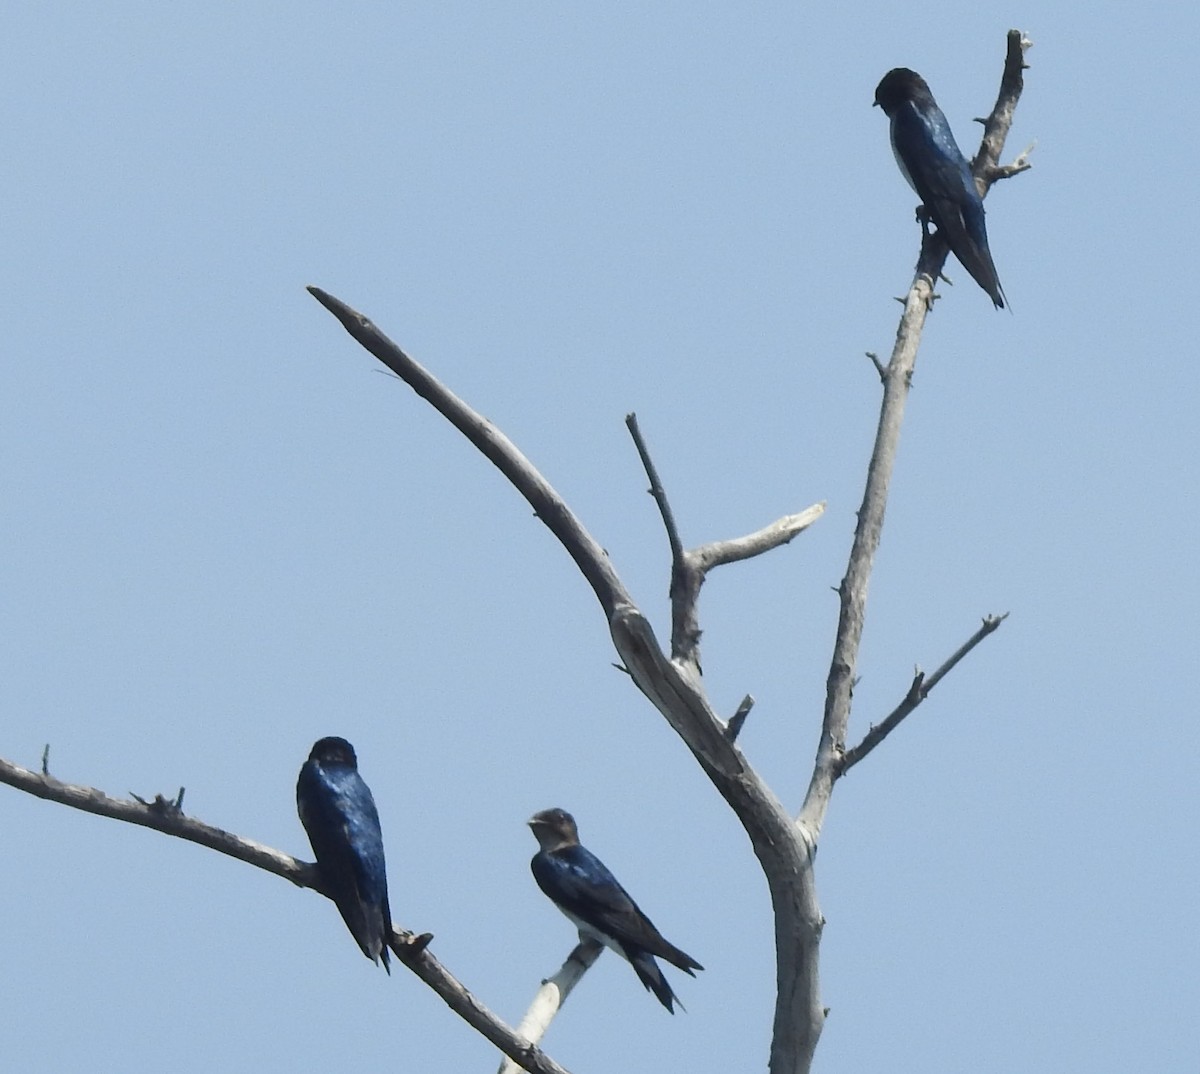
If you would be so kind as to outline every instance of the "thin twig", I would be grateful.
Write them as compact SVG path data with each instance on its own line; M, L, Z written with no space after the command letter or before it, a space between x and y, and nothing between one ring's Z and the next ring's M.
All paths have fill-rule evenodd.
M683 547L678 527L655 465L650 455L645 441L641 433L636 414L632 412L626 415L625 422L630 433L650 484L649 493L654 499L659 509L669 542L673 564L676 569L683 563Z
M725 728L725 736L730 743L735 743L755 702L753 695L747 694L739 705L733 716L729 720Z
M704 581L703 572L697 572L689 557L685 555L679 529L664 488L634 413L629 413L625 420L650 484L649 492L657 504L668 539L671 555L669 595L672 613L671 652L673 659L686 663L700 673L699 643L701 632L698 619L698 595Z
M0 758L0 782L41 798L104 817L142 826L213 849L329 897L316 866L264 845L185 816L181 809L183 789L175 800L158 795L151 802L114 798L93 787L66 783ZM401 962L441 997L451 1009L526 1070L540 1074L569 1074L566 1070L514 1032L474 996L425 949L429 934L418 936L397 927L388 945Z
M995 631L1009 614L1005 613L998 616L988 616L983 619L981 627L929 677L918 670L903 701L879 724L872 725L860 743L844 752L837 774L839 777L864 758L886 738L928 695L933 689L955 666L985 638Z

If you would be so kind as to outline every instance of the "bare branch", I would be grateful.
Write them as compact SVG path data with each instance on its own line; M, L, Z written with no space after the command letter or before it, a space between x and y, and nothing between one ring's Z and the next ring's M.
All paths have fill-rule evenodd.
M533 1044L538 1043L575 986L603 951L603 946L593 940L587 939L581 941L572 951L560 969L552 976L543 982L529 1008L515 1030L518 1035ZM498 1074L516 1074L519 1069L511 1058L506 1058L501 1064Z
M1008 618L1009 612L998 615L989 615L983 618L981 627L932 674L926 680L924 693L927 694L967 655L983 640L998 629L1002 622Z
M367 318L319 288L307 287L308 291L339 320L351 336L443 415L502 472L533 508L536 515L556 536L588 581L608 616L621 604L633 602L613 570L604 550L585 528L549 483L507 437L490 422L451 392L389 339Z
M826 1015L819 994L819 941L824 922L817 901L811 868L817 840L802 822L793 822L776 796L725 735L725 730L712 712L690 668L665 658L646 619L632 606L621 611L609 624L614 644L630 676L683 739L745 828L768 882L774 914L777 986L769 1070L773 1074L791 1074L809 1069Z
M817 904L811 866L816 844L814 834L791 818L777 797L724 734L724 727L705 698L698 668L690 662L668 659L601 549L549 485L510 441L403 353L364 317L318 288L308 290L337 317L353 337L431 403L510 479L568 551L593 587L607 615L611 636L624 670L684 741L721 795L725 798L746 830L768 882L775 918L777 992L770 1065L772 1074L808 1069L825 1018L819 995L817 951L823 920Z
M785 516L746 536L709 543L691 551L687 555L703 573L715 567L755 557L788 543L822 517L827 503L821 501L798 513Z
M667 535L671 551L673 566L677 567L682 564L683 548L678 528L657 471L640 430L635 412L626 416L625 421L632 437L650 484L649 492L658 505Z
M637 421L636 414L631 413L626 416L626 423L650 483L649 491L658 506L667 535L671 553L671 566L669 592L672 610L671 654L673 659L687 662L699 675L700 671L699 642L701 634L698 618L698 595L704 581L703 571L699 572L684 552L678 527L662 484Z
M996 102L991 112L984 122L984 133L979 151L972 162L972 170L977 179L984 181L980 193L985 194L992 181L991 174L998 166L1023 88L1023 73L1027 68L1025 53L1033 44L1020 30L1010 30L1007 35L1006 59Z
M825 707L815 766L799 819L818 834L825 815L845 743L871 570L881 534L890 480L895 461L904 409L932 288L928 279L919 276L908 296L893 352L886 370L880 418L846 573L839 586L839 620L827 684Z
M714 567L754 557L789 542L824 514L824 502L812 506L800 513L787 516L748 536L706 544L685 553L676 520L638 424L636 415L631 413L625 418L650 484L649 491L658 505L671 548L672 564L669 593L672 604L672 659L688 664L697 674L701 673L699 650L700 629L698 614L698 599L708 571Z
M725 727L725 738L732 743L736 741L755 702L753 695L747 694L743 699Z
M393 942L390 946L398 959L420 979L435 991L451 1009L513 1061L517 1068L536 1074L569 1074L569 1072L501 1020L457 981L434 956L418 944L398 945Z
M812 777L798 819L817 838L835 781L844 770L844 753L871 569L880 542L891 475L894 467L902 421L924 323L933 299L933 282L940 276L948 251L945 240L926 231L915 278L906 300L892 354L883 375L884 389L880 418L846 573L839 587L840 604L838 628L828 677L823 722ZM997 165L1023 85L1024 51L1032 44L1014 29L1007 36L1007 54L997 102L987 122L973 172L978 177L987 168Z
M185 815L170 799L158 794L151 802L114 798L94 787L65 783L51 776L40 774L0 758L0 782L41 798L101 816L145 827L207 847L289 880L300 887L309 887L325 894L315 867L249 839L238 836Z
M1029 159L1037 144L1036 139L1019 153L1012 163L1005 165L998 165L987 170L984 177L989 186L1001 180L1015 176L1031 169L1033 165Z
M170 800L159 793L151 802L114 798L93 787L66 783L0 758L0 782L41 798L104 817L150 828L209 848L328 896L317 867L257 842L201 822L181 813L182 788L178 797ZM402 963L431 988L465 1021L528 1071L538 1074L569 1074L566 1070L517 1034L479 1001L425 949L431 937L427 934L417 935L396 927L388 945Z
M926 677L923 672L917 672L903 701L879 725L872 725L860 743L845 751L837 773L839 777L864 758L890 734L928 695L937 684L973 649L985 638L995 631L1009 614L1005 613L999 616L988 616L983 619L981 627L930 676Z

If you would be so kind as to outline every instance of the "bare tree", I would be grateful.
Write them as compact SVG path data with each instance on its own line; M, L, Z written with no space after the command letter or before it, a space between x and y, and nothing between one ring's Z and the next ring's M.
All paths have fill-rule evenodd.
M352 337L452 423L520 492L574 561L599 601L623 669L679 736L745 828L768 882L775 919L777 995L769 1068L772 1074L800 1074L809 1070L825 1019L819 988L819 949L823 923L811 868L834 787L840 777L878 746L962 658L998 627L1005 616L991 616L931 675L918 672L894 710L851 746L846 741L871 568L880 541L890 479L921 334L948 251L940 236L926 232L889 361L870 355L883 387L879 422L846 573L839 586L840 612L814 766L799 814L791 815L738 747L737 737L754 701L748 695L728 721L715 713L706 695L700 664L698 596L709 571L786 545L822 516L824 504L815 504L749 534L688 549L634 414L625 419L660 513L672 555L670 648L664 650L599 543L516 445L392 342L367 318L319 287L308 290L340 321ZM0 759L0 782L52 801L190 840L327 895L316 867L183 814L183 789L174 798L116 799L92 787L65 784L50 775L47 754L38 772ZM518 1029L507 1027L449 973L427 948L431 937L396 929L389 944L400 962L434 990L457 1013L508 1057L501 1071L523 1069L540 1074L566 1073L536 1045L565 997L601 951L593 941L580 943L557 973L544 982ZM1000 89L972 167L982 194L996 181L1028 169L1027 152L1005 166L999 160L1023 86L1024 54L1031 42L1010 30Z

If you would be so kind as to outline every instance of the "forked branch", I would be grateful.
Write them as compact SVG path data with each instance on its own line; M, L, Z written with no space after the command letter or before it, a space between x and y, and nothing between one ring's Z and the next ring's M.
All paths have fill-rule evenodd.
M625 420L650 483L649 492L658 505L670 547L672 562L669 592L672 610L671 658L687 666L698 676L701 672L699 649L700 630L698 606L699 594L709 571L715 567L755 557L788 543L820 518L825 508L825 502L815 504L796 514L785 516L749 535L706 544L691 550L684 549L678 526L659 475L639 426L636 414L630 413Z
M511 481L576 562L604 608L614 646L632 680L680 736L743 825L768 880L774 908L777 945L778 993L771 1065L777 1074L798 1069L790 1058L800 1054L809 1063L823 1018L816 989L816 943L822 926L810 869L814 845L732 742L706 698L697 663L667 657L647 619L635 605L601 548L544 478L514 444L395 345L365 317L323 290L310 286L309 291L334 314L354 338L451 421ZM742 541L709 546L700 560L729 561L783 544L819 515L819 508L785 520Z

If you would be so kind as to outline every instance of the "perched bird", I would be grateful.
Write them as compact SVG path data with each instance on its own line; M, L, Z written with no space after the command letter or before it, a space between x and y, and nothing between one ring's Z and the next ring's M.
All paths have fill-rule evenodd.
M296 791L299 816L311 843L323 879L346 924L364 954L377 964L381 960L390 975L388 943L392 931L382 837L377 810L371 791L358 773L356 755L351 743L337 736L317 740L299 774Z
M680 1003L655 960L657 955L690 975L704 967L665 939L602 862L579 843L577 825L572 816L560 808L539 811L528 822L541 848L531 861L531 869L539 887L578 929L581 937L595 939L629 961L646 989L652 991L669 1012L674 1013L673 1003Z
M950 127L924 79L911 69L897 68L887 72L876 88L874 101L890 119L891 144L901 172L920 199L953 253L998 308L1004 308L1005 298L988 245L983 202L967 162L956 143Z

